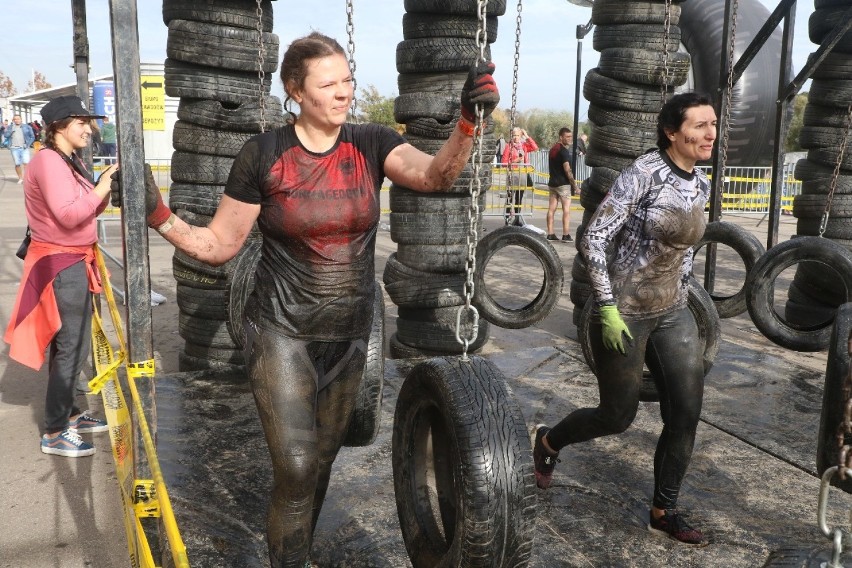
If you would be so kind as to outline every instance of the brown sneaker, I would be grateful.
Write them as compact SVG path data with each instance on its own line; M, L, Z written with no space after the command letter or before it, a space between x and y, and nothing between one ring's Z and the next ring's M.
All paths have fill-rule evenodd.
M652 512L649 512L649 520L648 528L650 532L664 536L690 546L698 547L702 547L708 544L700 531L690 526L683 518L680 514L675 511L666 510L662 517L655 519Z
M542 439L551 429L543 424L538 424L536 428L533 452L535 474L537 486L542 489L546 489L550 486L556 463L561 462L558 458L558 452L554 455L550 454L544 447Z

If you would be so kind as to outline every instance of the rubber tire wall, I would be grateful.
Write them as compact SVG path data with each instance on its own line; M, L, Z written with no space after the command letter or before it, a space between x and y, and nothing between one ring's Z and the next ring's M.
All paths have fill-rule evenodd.
M779 72L778 55L781 51L781 30L779 26L770 36L733 88L727 160L727 166L771 166ZM725 0L690 0L681 4L680 24L683 44L691 56L695 90L713 97L719 81L721 52L724 27ZM739 0L734 61L738 59L771 14L758 0ZM788 68L786 80L791 77L792 71Z

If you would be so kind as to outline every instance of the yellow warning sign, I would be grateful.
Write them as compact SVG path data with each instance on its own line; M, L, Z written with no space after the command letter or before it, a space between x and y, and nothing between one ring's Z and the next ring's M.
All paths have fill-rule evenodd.
M152 76L141 75L141 94L143 130L154 130L165 131L165 101L164 76Z

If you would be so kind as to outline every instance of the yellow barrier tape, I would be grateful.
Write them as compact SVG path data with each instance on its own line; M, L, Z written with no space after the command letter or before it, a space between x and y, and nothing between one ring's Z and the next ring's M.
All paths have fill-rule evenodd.
M96 244L94 248L96 263L100 274L104 293L121 349L118 358L114 355L112 347L104 332L100 314L96 305L92 321L92 330L96 376L89 384L90 388L98 387L103 399L120 490L124 507L124 520L131 566L135 568L157 568L140 518L156 516L161 516L174 563L177 568L189 568L186 549L179 532L157 457L155 448L135 383L137 378L154 378L154 360L126 364L127 380L142 436L144 448L154 480L136 480L133 475L134 463L133 433L130 415L116 369L125 358L125 345L120 316L111 287L103 256Z
M148 360L142 362L126 364L127 377L132 399L138 416L138 422L153 478L157 497L161 510L163 522L175 564L178 568L189 567L185 546L180 535L171 505L169 496L156 453L156 449L148 425L136 386L137 378L154 379L154 360Z
M133 462L132 426L129 412L113 362L113 350L103 331L100 315L96 307L92 321L95 368L99 376L108 373L108 379L100 389L106 415L118 482L123 503L125 528L131 565L135 568L139 566L133 502L133 489L134 485ZM88 385L93 388L92 381ZM107 371L112 366L112 371Z

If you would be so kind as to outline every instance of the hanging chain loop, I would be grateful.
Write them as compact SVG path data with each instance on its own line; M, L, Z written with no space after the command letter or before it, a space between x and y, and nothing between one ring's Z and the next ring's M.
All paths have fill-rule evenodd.
M842 141L839 150L832 176L830 184L825 207L820 224L819 231L819 236L822 237L826 229L830 214L830 210L836 187L842 162L848 143L850 135L850 130L852 130L852 104L850 104L847 110L847 119Z
M517 98L519 67L521 29L522 21L522 0L519 0L517 6L514 53L513 76L510 115L509 144L512 144L512 132L516 126ZM506 171L506 190L505 194L506 200L506 210L505 217L507 225L514 211L511 170L512 164L508 163L504 164ZM509 155L511 158L511 151Z
M474 278L476 267L476 249L478 241L479 199L482 189L480 174L483 164L484 108L476 103L473 145L471 157L472 173L469 185L470 203L468 211L468 232L466 238L466 246L467 256L465 268L464 296L466 302L457 310L455 332L457 341L462 345L462 360L467 362L469 345L477 339L479 323L479 312L471 303L475 291ZM478 18L476 40L479 53L475 66L482 62L487 62L485 54L487 43L487 25L486 12L487 0L477 0L477 10ZM471 329L468 337L462 337L462 327L464 322L470 322Z
M356 114L357 108L357 84L355 76L356 68L355 54L354 27L354 6L352 0L347 0L346 5L347 23L346 27L348 38L348 42L347 46L349 67L352 78L352 87L353 91L351 107L350 111L353 121L357 122Z
M718 173L723 184L725 179L729 139L733 83L734 60L737 24L738 0L734 0L733 5L731 27L731 33L727 60L728 64L726 85L725 90L725 97L724 130L722 133L722 143L719 149L719 172L713 172L714 177Z
M259 94L260 126L261 133L266 131L266 103L264 89L265 76L264 65L264 48L262 19L263 15L262 0L256 0L256 18L257 20L256 29L258 33L257 54L257 66L258 72Z
M670 38L672 0L666 0L665 6L664 27L663 54L663 78L661 88L661 108L664 106L667 100L667 95L669 79L669 59L668 46Z

